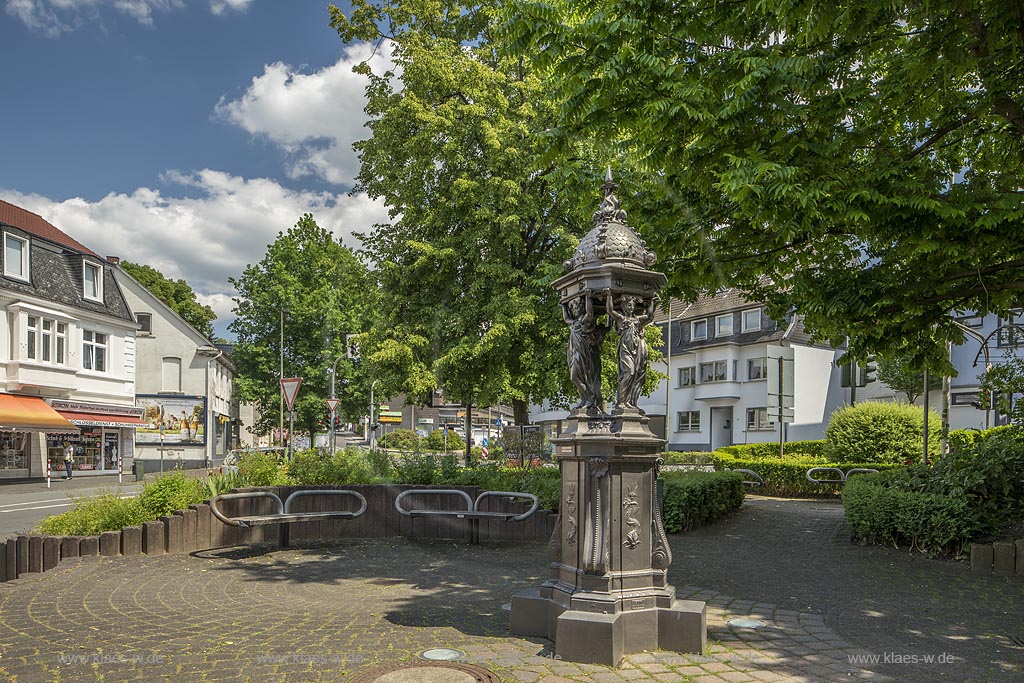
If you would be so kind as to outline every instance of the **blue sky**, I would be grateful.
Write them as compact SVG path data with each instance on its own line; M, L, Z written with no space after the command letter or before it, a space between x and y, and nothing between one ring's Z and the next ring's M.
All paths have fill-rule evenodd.
M0 166L0 197L36 212L96 251L152 265L171 277L185 277L221 317L217 329L221 335L230 317L232 291L226 280L263 255L266 245L307 210L352 245L350 234L386 219L385 208L363 196L348 194L359 165L350 143L365 136L361 77L351 74L352 65L370 57L376 71L387 67L387 56L366 45L344 45L328 24L327 2L305 0L0 0L0 60L3 64L4 105L0 107L0 130L4 131L3 162Z

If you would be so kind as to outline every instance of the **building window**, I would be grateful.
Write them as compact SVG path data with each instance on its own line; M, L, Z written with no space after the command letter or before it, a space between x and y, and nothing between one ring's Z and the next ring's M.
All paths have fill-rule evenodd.
M761 326L761 308L747 310L742 312L742 332L746 332L760 330Z
M681 387L692 386L696 384L696 368L692 366L679 368L678 379L678 386Z
M0 433L0 470L29 469L29 457L31 440L27 432L11 432L5 431Z
M691 340L699 340L706 339L708 335L707 326L707 320L704 319L691 322Z
M52 351L54 320L42 319L41 350L41 361L50 363Z
M695 432L700 431L700 411L681 411L677 413L677 423L678 421L677 431L682 432Z
M86 299L98 301L102 300L102 268L96 264L85 262L83 266L83 292Z
M706 383L727 381L727 361L723 360L699 364L700 374L700 383Z
M4 272L5 276L27 281L29 280L29 240L4 232Z
M181 392L181 359L177 357L164 357L162 360L162 392Z
M768 414L767 408L762 407L760 408L751 408L746 410L746 415L747 431L774 430L775 426Z
M56 322L55 350L55 362L60 365L64 365L66 361L66 356L67 324L62 322Z
M83 330L83 368L87 370L93 370L99 372L104 372L106 368L107 336L108 335L88 330Z
M980 397L979 392L965 392L961 393L951 393L951 405L956 406L980 406Z
M998 323L1000 327L997 334L997 342L998 346L1014 347L1021 345L1024 340L1024 318L1020 311L1014 311L1009 318L1005 319L1000 318Z
M139 334L149 335L152 334L152 314L148 313L136 313L137 320L141 327L140 326Z
M731 313L726 315L721 315L716 317L716 337L732 336L733 332L733 317Z
M748 380L759 380L767 378L767 359L762 357L762 358L747 359L747 376Z

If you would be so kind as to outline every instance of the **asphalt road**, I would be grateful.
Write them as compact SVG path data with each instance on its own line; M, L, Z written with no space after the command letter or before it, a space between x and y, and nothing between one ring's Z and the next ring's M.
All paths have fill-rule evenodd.
M69 481L54 477L49 490L44 482L0 484L0 539L4 539L23 531L29 530L45 517L63 512L69 509L73 503L73 499L92 496L110 491L116 491L123 496L136 495L142 487L128 476L123 477L123 483L118 486L117 475L104 476L78 476Z

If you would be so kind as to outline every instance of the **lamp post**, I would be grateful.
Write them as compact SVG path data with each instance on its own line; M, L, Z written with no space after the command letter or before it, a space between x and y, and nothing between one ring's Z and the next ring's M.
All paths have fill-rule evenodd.
M373 380L371 384L370 393L369 420L367 427L368 433L367 438L369 447L372 451L376 444L374 424L375 403L374 398L374 387L378 384L378 380Z
M206 437L207 441L205 452L206 466L211 467L216 446L215 442L216 430L213 412L213 392L210 385L211 364L223 355L223 350L211 345L197 347L196 353L207 357L205 384L206 402Z

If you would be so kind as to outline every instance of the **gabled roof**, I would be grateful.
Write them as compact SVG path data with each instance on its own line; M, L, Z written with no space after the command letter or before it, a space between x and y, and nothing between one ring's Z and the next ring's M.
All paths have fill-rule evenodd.
M0 222L18 228L31 235L71 249L86 254L93 256L102 260L100 256L44 219L39 215L0 199Z

